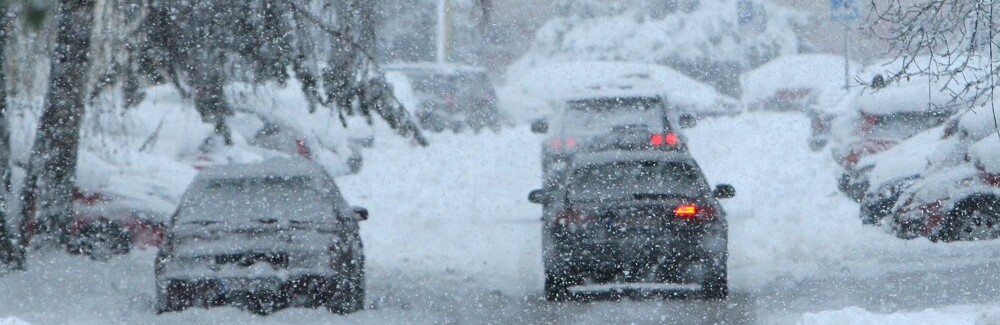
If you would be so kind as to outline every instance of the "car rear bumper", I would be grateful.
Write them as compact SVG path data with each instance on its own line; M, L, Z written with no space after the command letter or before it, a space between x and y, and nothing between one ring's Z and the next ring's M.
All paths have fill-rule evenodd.
M337 289L337 278L325 275L301 275L284 280L274 277L236 278L210 278L190 279L170 278L158 280L157 284L161 302L184 307L210 307L228 305L245 305L254 297L266 296L273 300L274 305L285 307L313 307L321 305L332 298Z

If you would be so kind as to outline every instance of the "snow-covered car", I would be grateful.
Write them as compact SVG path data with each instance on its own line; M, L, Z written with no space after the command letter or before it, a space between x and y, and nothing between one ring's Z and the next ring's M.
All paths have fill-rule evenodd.
M624 152L607 151L580 155L574 159L562 187L532 191L529 197L530 202L552 206L543 212L543 255L545 274L545 295L548 300L562 300L597 291L616 290L635 291L642 294L664 291L701 291L706 298L727 298L727 226L725 214L717 199L733 197L736 191L729 185L719 185L714 191L710 188L697 163L686 152L658 152L654 151Z
M422 128L438 132L449 129L457 132L467 127L477 131L485 127L498 129L503 121L503 117L497 105L496 92L486 70L479 67L457 64L435 63L399 63L384 66L388 80L392 85L398 97L413 113Z
M134 247L158 247L162 243L169 214L159 211L155 207L161 202L152 202L140 195L128 196L111 192L85 193L78 190L74 192L73 203L74 216L69 226L69 238L66 249L71 253L82 254L98 260L104 260L114 255L125 255Z
M796 54L780 56L751 71L744 73L741 77L741 85L744 94L743 101L748 110L804 111L819 115L823 109L842 97L847 93L844 87L844 58L838 55L822 54ZM852 68L859 65L851 64Z
M332 179L318 164L298 157L269 159L256 163L212 166L201 172L191 184L171 221L166 240L155 261L156 307L157 312L177 311L193 306L208 307L226 305L240 306L263 315L287 306L325 307L335 313L349 313L362 309L364 304L364 258L358 223L368 218L366 209L348 206Z
M308 159L314 159L313 146L323 144L313 144L305 134L291 126L276 120L255 114L247 114L243 119L253 119L255 123L248 123L244 121L242 129L249 145L261 148L298 156ZM346 160L347 172L356 173L360 170L363 164L362 148L371 147L375 141L370 129L365 127L365 122L354 119L347 124L350 131L346 147L348 151Z
M932 175L925 177L905 190L894 208L892 225L896 235L902 238L926 237L934 241L978 240L993 239L1000 237L1000 138L990 136L976 143L969 148L965 163L952 168L944 169Z

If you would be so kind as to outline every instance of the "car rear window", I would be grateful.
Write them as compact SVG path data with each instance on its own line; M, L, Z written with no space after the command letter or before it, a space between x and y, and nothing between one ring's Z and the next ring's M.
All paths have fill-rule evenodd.
M572 174L570 197L576 199L592 199L601 198L624 197L641 194L663 195L667 196L674 195L682 196L694 194L702 191L705 187L700 171L692 165L682 162L644 161L629 161L590 165L574 170Z
M209 180L202 183L200 188L186 196L178 219L178 223L189 223L242 222L255 220L294 221L321 221L333 219L335 210L332 201L314 186L312 180L307 177L262 177L260 178L228 178Z
M597 99L571 101L567 103L567 109L563 121L565 134L602 134L607 133L618 127L630 127L641 126L649 130L660 130L665 129L663 104L659 101L651 98L603 98Z

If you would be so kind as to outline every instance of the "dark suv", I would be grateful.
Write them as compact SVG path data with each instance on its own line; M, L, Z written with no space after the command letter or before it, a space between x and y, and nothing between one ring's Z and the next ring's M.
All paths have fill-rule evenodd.
M643 292L654 291L701 291L706 298L724 299L728 295L727 272L727 226L725 214L717 199L734 197L735 191L732 186L724 185L711 189L696 162L686 152L642 151L608 151L576 155L559 186L533 191L529 197L531 202L545 205L543 220L543 255L545 271L545 296L550 301L564 300L580 293L611 290Z
M331 178L314 162L296 158L274 158L255 164L219 165L210 167L201 172L186 192L168 230L167 238L155 261L156 312L178 311L193 306L205 307L235 305L260 314L266 314L287 306L324 307L336 313L348 313L362 309L364 301L364 260L358 222L368 218L366 209L349 207Z

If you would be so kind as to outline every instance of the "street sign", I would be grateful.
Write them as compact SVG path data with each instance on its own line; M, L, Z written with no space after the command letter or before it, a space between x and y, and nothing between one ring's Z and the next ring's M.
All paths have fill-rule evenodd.
M831 19L838 22L847 23L854 22L860 18L860 9L857 0L831 0Z
M753 22L755 17L754 6L752 2L747 0L742 0L738 2L738 21L740 25L747 25Z

